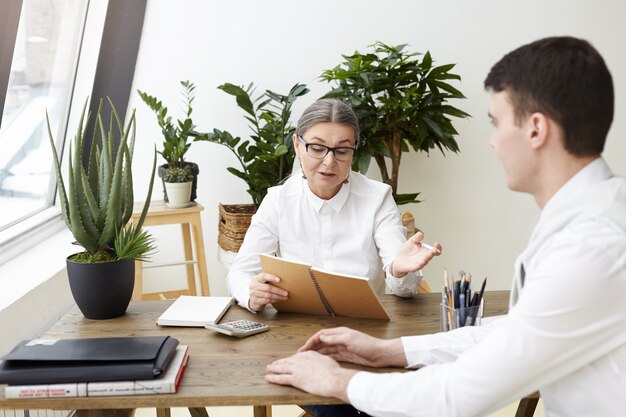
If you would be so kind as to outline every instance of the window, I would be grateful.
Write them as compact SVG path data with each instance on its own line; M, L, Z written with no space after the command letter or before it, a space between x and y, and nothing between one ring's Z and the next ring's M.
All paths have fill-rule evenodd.
M147 0L2 0L3 9L0 15L0 265L64 227L59 207L54 205L56 197L56 181L45 116L48 110L52 134L59 154L64 152L64 140L73 137L75 127L86 99L91 97L90 112L95 112L100 98L111 97L124 119L132 84Z
M87 0L80 1L72 0L24 0L22 5L0 126L0 231L53 205L56 186L45 116L48 111L53 135L56 139L62 138L77 65L77 59L86 13Z

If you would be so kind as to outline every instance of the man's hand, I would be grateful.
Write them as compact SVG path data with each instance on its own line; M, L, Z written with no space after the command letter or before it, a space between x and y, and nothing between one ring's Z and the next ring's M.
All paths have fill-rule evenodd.
M280 278L274 275L267 273L260 273L252 278L249 288L249 296L248 307L254 311L261 311L267 304L288 299L288 292L282 289L277 287L273 284L280 282Z
M290 385L312 394L330 397L336 397L348 403L347 387L350 380L357 371L341 368L336 361L328 357L312 351L299 352L289 357L277 360L268 365L266 369L268 373L265 378L268 382L283 385Z
M348 362L373 367L386 367L390 366L403 367L407 365L406 356L400 339L387 340L376 338L346 327L324 329L311 336L297 352L302 352L314 350L341 362Z
M426 266L433 257L441 254L442 250L441 244L435 243L432 250L421 245L421 241L425 238L422 232L418 232L410 238L407 241L399 250L393 262L392 275L399 278L410 272L414 272L419 270Z

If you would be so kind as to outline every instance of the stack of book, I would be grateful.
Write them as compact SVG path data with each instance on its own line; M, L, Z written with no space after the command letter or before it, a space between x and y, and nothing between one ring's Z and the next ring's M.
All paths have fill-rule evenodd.
M0 383L8 384L5 388L5 398L45 398L138 395L176 393L189 358L188 346L179 344L178 340L167 336L135 337L80 339L45 339L25 341L19 344L0 361Z

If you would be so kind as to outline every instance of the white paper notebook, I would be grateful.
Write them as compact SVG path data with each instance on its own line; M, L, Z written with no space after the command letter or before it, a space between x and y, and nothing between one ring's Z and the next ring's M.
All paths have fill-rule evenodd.
M198 296L191 296L181 295L157 320L157 324L163 326L204 327L204 323L217 323L234 302L234 297Z

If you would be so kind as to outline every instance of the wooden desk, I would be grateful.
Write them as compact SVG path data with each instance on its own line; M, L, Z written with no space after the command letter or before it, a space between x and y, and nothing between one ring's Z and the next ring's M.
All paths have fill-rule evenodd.
M60 319L42 338L75 338L160 335L167 334L190 346L190 359L178 393L166 395L11 400L4 398L4 392L0 387L0 409L77 409L82 416L112 415L111 409L132 409L142 407L192 407L246 405L255 406L255 416L265 416L265 406L276 404L323 404L340 403L340 400L312 395L294 388L270 384L264 381L266 365L274 360L294 353L310 335L323 328L346 325L378 337L389 338L440 331L439 312L440 294L421 294L413 299L403 299L390 295L382 296L382 303L392 318L391 322L340 317L313 316L284 313L277 314L272 308L256 315L238 307L231 307L223 320L243 318L266 322L270 325L270 331L242 339L236 339L200 328L159 327L154 323L172 300L132 302L126 315L117 319L97 321L85 319L76 307ZM486 292L485 316L505 314L508 308L508 291Z

